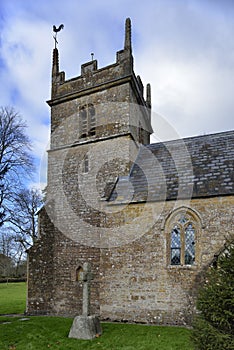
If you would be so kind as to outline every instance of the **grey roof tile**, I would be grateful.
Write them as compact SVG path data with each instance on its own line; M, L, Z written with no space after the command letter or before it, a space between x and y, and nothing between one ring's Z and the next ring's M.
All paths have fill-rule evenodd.
M220 133L152 144L145 146L140 146L138 155L129 175L124 177L119 177L109 197L109 201L116 203L155 201L169 200L183 198L193 198L234 194L234 131Z

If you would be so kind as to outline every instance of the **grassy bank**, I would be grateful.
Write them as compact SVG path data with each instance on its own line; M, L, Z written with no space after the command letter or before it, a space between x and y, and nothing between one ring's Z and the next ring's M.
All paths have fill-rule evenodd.
M51 349L70 350L74 349L79 350L152 350L194 350L189 340L190 334L190 330L184 328L174 327L162 327L142 325L103 323L102 322L103 335L96 339L87 341L67 338L73 320L69 318L53 317L18 317L0 316L0 350L32 350ZM10 283L8 284L0 284L0 313L10 314L15 313L23 313L25 309L26 299L26 283Z
M16 349L20 350L39 349L62 349L103 350L192 350L189 340L190 331L184 328L172 327L161 327L141 325L120 324L102 323L103 333L101 337L89 341L73 339L68 338L68 334L73 320L68 318L46 317L31 317L21 320L18 318L6 318L0 317L0 330L1 334L0 343L0 349Z

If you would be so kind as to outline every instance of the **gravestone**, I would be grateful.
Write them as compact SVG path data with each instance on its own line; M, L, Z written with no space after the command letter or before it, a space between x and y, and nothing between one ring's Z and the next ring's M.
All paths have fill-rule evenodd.
M91 271L91 267L90 263L86 262L83 266L83 271L81 274L81 279L83 283L83 290L82 311L82 315L78 316L74 318L72 326L69 333L69 338L86 339L92 339L96 337L101 335L102 332L100 322L98 317L94 315L90 315L90 285L93 278Z

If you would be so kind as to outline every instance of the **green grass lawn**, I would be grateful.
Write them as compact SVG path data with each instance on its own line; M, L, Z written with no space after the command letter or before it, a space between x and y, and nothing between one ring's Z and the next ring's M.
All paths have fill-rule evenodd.
M0 283L0 314L24 313L24 312L26 308L26 290L27 286L25 282L21 282L23 283Z
M143 325L108 323L102 323L103 335L96 339L87 341L67 338L72 323L72 319L59 317L18 317L0 316L0 350L58 349L65 350L69 349L94 350L153 350L193 350L190 340L190 330L178 327L163 327ZM18 313L24 311L25 307L25 291L26 287L24 283L18 284L10 284L3 286L0 285L0 307L1 313Z
M116 350L124 349L127 350L192 350L189 340L190 331L184 328L172 327L162 327L141 325L102 323L103 332L102 336L93 340L80 340L67 338L73 320L68 318L46 317L29 317L29 320L22 321L18 318L6 318L0 317L0 349L16 349L20 350L39 349L71 349Z

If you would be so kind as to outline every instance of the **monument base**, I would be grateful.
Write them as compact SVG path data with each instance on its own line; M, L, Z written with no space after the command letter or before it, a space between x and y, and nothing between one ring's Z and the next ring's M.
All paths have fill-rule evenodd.
M102 333L100 322L98 317L96 316L88 316L80 315L82 316L77 316L74 318L72 326L69 333L69 338L86 339L93 339L96 337L100 336Z

